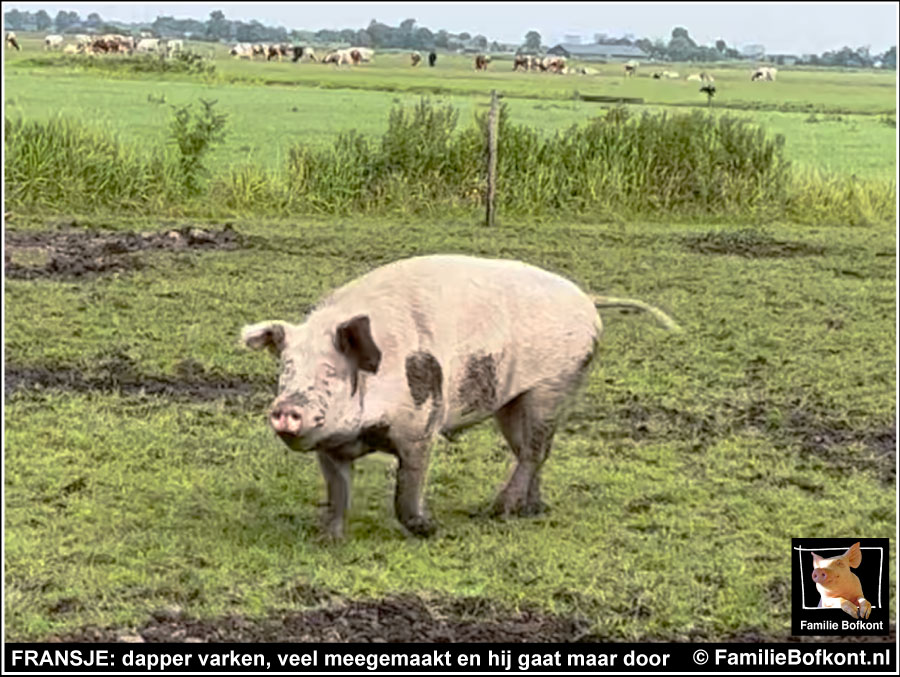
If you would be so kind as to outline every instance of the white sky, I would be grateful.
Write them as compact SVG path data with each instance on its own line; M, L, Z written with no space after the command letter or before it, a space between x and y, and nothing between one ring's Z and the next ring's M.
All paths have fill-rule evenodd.
M551 46L569 34L578 34L589 42L595 33L669 39L673 27L684 26L696 43L710 45L720 37L731 47L762 43L769 53L819 53L844 47L869 46L874 54L897 44L898 2L755 2L709 3L520 2L508 3L476 2L292 2L280 3L181 2L131 3L103 2L3 2L3 8L36 11L44 8L53 18L59 10L76 11L82 18L95 11L105 19L151 22L159 15L206 20L212 10L221 9L228 19L248 21L255 18L265 25L280 25L290 29L365 28L372 19L395 27L408 17L433 31L442 30L484 35L490 40L519 44L528 30L538 30L545 45Z

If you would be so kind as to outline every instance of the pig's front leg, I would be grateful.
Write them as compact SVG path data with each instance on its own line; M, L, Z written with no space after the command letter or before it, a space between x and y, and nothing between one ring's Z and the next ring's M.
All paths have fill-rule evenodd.
M857 605L853 602L849 600L843 598L839 598L840 606L843 610L854 618L858 617Z
M318 451L317 456L326 483L327 493L327 505L324 516L323 525L326 536L339 541L343 536L345 517L350 504L351 477L352 461L343 459L325 451Z
M399 520L410 533L424 538L431 535L436 531L436 526L428 517L424 502L424 490L431 439L425 439L396 444L396 453L399 460L395 498L395 511Z
M859 617L863 619L869 618L871 611L871 604L863 597L859 597L857 601L859 609Z

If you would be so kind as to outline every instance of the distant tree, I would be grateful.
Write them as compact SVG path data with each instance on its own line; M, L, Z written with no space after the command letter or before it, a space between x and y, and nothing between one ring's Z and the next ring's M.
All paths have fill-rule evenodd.
M45 10L41 9L36 13L34 18L37 31L46 31L53 25L53 21Z
M416 49L433 49L435 44L435 38L432 32L428 28L422 27L417 27L414 31L412 38L413 43L411 46Z
M459 33L457 37L460 41L464 41L466 42L470 40L471 40L471 35L467 32L461 32L463 33Z
M692 45L692 46L696 46L696 44L690 37L686 28L681 27L677 27L672 30L671 39L677 39L682 38Z
M391 38L390 34L392 31L391 27L384 24L380 23L373 19L368 26L367 31L371 37L373 46L378 47L389 47Z
M65 31L70 26L80 23L80 18L77 12L70 12L61 10L57 14L54 20L54 25L57 31L61 33Z
M356 32L354 40L352 41L354 45L365 47L371 47L373 44L371 36L366 29L361 29Z
M608 35L605 33L595 33L594 36L594 44L605 44L606 40L608 39Z
M446 30L440 29L435 36L435 46L439 48L446 49L448 48L449 35Z
M715 43L716 49L718 52L723 53L725 52L727 46L725 41L721 39L717 39Z
M882 63L882 68L896 70L897 66L897 48L896 45L889 48L885 53L880 56Z
M25 15L17 9L14 9L4 13L4 23L7 28L13 30L23 30Z
M344 29L339 32L339 37L340 41L352 45L355 43L355 39L357 31L355 31L352 29Z
M478 49L483 51L487 49L488 45L488 41L486 37L482 35L477 35L473 40L473 45Z
M89 14L84 22L86 27L92 28L96 28L101 25L103 21L101 17L98 13L94 12Z
M541 52L541 41L542 39L540 33L534 30L530 30L525 36L524 47L526 51L533 52Z
M218 40L227 40L233 36L231 23L225 17L224 13L220 10L216 10L210 13L207 24L206 33L210 38Z
M400 30L406 33L411 33L415 27L416 21L415 19L407 19L402 21L400 25Z
M493 52L499 52L504 51L502 47L497 41L493 41L490 46L490 51Z

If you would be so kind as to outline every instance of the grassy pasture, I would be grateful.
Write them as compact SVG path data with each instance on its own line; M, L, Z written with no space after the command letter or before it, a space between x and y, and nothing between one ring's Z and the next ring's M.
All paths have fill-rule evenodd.
M606 640L784 638L790 631L790 537L893 537L896 527L895 227L805 227L789 224L598 222L585 218L513 222L503 216L490 232L467 221L369 218L234 219L244 244L237 250L142 252L134 269L75 278L57 273L4 281L6 379L39 370L58 377L7 391L5 406L6 639L45 639L93 625L130 633L159 611L209 619L271 617L337 600L409 593L428 599L463 599L586 619L592 634ZM533 519L495 521L484 514L508 470L510 453L491 423L436 446L427 496L441 530L430 540L407 538L392 513L394 462L377 454L356 463L348 541L336 546L317 541L316 512L324 493L315 459L288 452L266 427L263 415L275 387L277 364L266 356L237 349L237 332L246 323L277 317L297 320L324 292L390 260L439 251L521 259L563 274L594 292L637 297L666 309L687 331L671 336L640 316L609 313L597 368L570 410L543 475L549 513ZM573 101L573 91L643 97L649 109L706 102L694 83L623 79L614 65L586 78L509 73L510 64L495 61L489 74L474 74L468 58L441 56L438 69L411 71L404 55L377 55L375 64L351 71L309 64L236 62L218 48L217 77L203 81L171 76L109 77L25 63L40 52L39 43L26 39L22 54L6 52L5 113L33 119L61 115L105 126L139 149L165 143L170 104L214 98L231 117L227 143L214 151L215 167L249 163L279 169L290 143L329 144L341 130L382 134L391 106L429 93L460 108L461 126L482 106L492 86L509 94L511 120L551 132L597 115L600 105ZM786 139L787 157L810 171L884 179L895 175L896 132L878 117L894 110L894 74L781 71L776 83L750 83L746 69L715 69L719 104L733 104ZM109 212L72 224L71 214L19 215L6 229L74 230L87 235L163 230L183 224L151 213L133 221ZM162 381L184 386L229 381L245 386L238 395L154 395L148 385ZM27 248L11 253L15 263L40 268L47 252Z

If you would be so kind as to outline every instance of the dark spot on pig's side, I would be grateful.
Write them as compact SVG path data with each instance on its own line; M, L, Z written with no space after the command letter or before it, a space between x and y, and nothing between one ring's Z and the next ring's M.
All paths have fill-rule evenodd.
M478 411L493 411L496 405L497 395L497 385L496 366L492 355L485 355L481 356L470 356L466 364L465 372L458 391L460 399L464 404L462 413L464 415Z
M433 338L433 334L427 322L425 315L420 311L416 309L412 309L412 317L418 334L420 338Z
M441 366L433 355L426 351L418 351L407 356L405 364L407 381L415 406L420 407L430 397L436 407L442 400L442 383L443 379Z
M397 453L396 447L389 436L390 430L390 426L386 424L378 424L363 428L360 434L359 439L366 447L393 454Z

